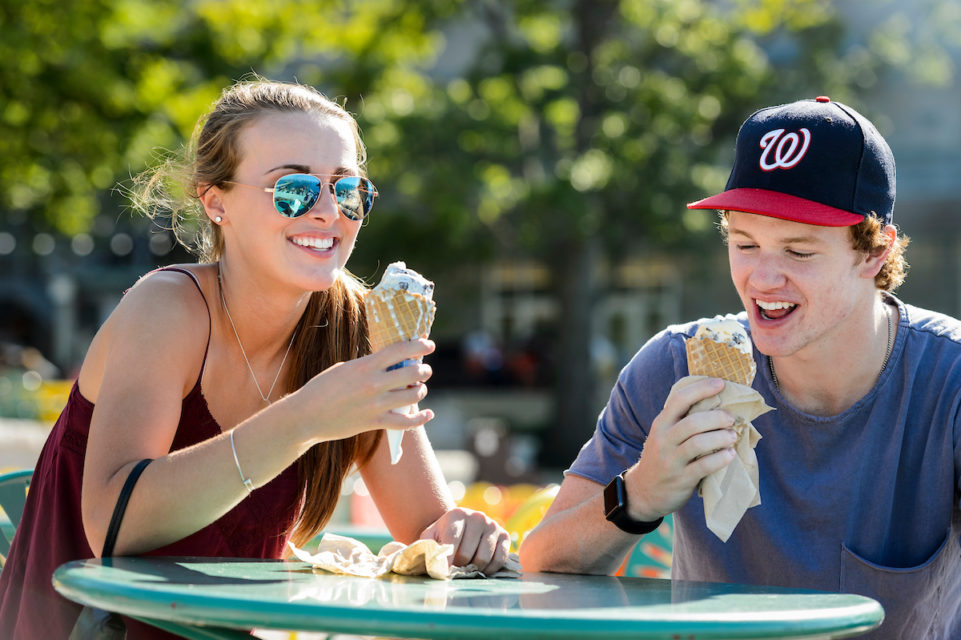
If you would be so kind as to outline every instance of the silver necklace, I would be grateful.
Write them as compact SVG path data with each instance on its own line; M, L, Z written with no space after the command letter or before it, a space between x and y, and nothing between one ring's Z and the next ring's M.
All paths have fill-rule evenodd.
M879 374L884 372L891 356L893 348L893 313L889 306L891 305L886 305L887 313L888 336L886 353ZM773 360L769 355L767 358L771 377L777 391L780 392L780 385L773 364Z
M243 357L259 394L264 402L269 405L270 401L269 399L283 369L284 364L291 349L296 333L296 329L292 334L291 338L284 356L273 381L266 395L262 391L245 351L227 306L223 292L221 274L218 268L218 288L223 306L238 343Z

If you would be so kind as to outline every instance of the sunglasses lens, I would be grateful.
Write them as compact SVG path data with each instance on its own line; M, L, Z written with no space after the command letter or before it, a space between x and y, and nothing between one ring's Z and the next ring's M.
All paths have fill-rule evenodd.
M371 182L365 178L353 176L338 179L334 186L337 203L342 213L349 219L356 221L362 220L371 210L374 197L374 188Z
M303 215L313 207L320 195L320 180L315 176L304 174L292 174L280 178L276 184L273 199L276 210L285 217L294 218Z

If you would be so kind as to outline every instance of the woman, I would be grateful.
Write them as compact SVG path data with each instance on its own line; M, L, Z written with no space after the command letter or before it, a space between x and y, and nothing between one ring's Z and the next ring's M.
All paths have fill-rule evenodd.
M229 87L197 132L187 168L187 186L198 221L186 219L191 203L171 205L164 188L170 165L141 183L138 205L150 209L165 198L177 228L199 223L202 263L152 272L131 288L94 338L66 406L39 459L22 522L0 582L0 638L66 637L80 609L52 591L50 575L63 561L99 555L120 489L137 460L152 458L133 490L116 543L115 554L282 557L287 540L302 546L328 522L347 472L356 464L394 538L407 543L425 536L456 545L455 564L473 563L491 572L504 564L510 542L506 532L483 514L454 507L422 428L405 431L401 462L391 466L383 430L419 428L434 416L429 409L406 415L390 411L422 400L431 369L423 364L387 371L392 364L429 355L434 346L428 339L398 344L369 356L362 301L363 285L343 269L376 193L362 172L365 154L354 119L310 87L257 80ZM128 638L154 633L128 620Z

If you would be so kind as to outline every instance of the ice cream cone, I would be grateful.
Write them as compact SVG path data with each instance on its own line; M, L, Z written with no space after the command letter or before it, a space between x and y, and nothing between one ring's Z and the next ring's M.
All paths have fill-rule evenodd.
M365 303L368 327L368 335L372 351L377 352L394 343L428 337L434 318L436 306L432 298L434 285L416 272L407 268L403 261L389 264L380 283L365 295ZM392 463L398 462L402 454L403 431L387 430L387 437ZM404 414L416 411L416 404L392 410ZM416 363L413 359L391 365L388 370Z
M734 420L733 428L738 437L734 447L736 455L726 467L713 472L701 480L697 490L703 501L707 527L722 540L726 542L747 509L760 504L759 473L757 460L754 449L761 436L750 421L770 410L759 393L751 387L756 371L751 340L743 326L736 321L719 317L701 323L695 335L686 341L689 375L721 378L727 382L719 394L703 399L690 408L691 413L719 409L727 411Z
M372 351L376 352L391 344L402 341L428 337L435 313L435 303L425 295L400 289L381 291L375 289L366 296L365 304L367 309L369 335Z
M687 340L686 348L689 372L692 375L702 375L719 378L748 386L751 386L756 373L756 365L752 356L744 353L738 349L712 339L694 337Z

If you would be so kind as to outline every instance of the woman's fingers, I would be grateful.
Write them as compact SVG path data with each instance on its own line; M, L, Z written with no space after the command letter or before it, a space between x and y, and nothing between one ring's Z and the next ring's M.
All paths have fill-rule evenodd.
M506 531L498 533L495 529L491 528L480 537L473 555L467 563L473 565L487 575L491 575L503 567L508 557L510 545L510 538Z
M422 533L421 537L431 538L442 544L450 544L456 547L451 562L453 566L473 565L486 574L494 573L505 565L509 551L510 539L506 530L482 512L460 508L456 508L446 513Z
M421 426L433 419L435 415L433 411L429 409L426 409L407 414L396 413L392 411L387 411L380 417L379 422L375 427L381 427L389 429L397 429L402 430Z
M506 531L498 538L495 548L495 553L486 568L482 568L482 571L489 576L504 567L508 559L510 547L510 538Z
M371 360L375 367L384 370L406 360L418 360L434 351L435 345L433 341L421 338L409 341L403 341L390 345L367 357Z
M432 367L423 363L412 363L403 367L383 372L380 376L380 386L387 389L400 389L418 383L426 382L432 376Z
M455 548L455 551L451 563L454 566L465 566L473 563L474 557L480 551L483 556L483 550L478 548L487 547L488 541L482 543L481 536L484 531L480 528L476 526L472 526L468 517L462 534ZM485 560L484 565L488 563Z
M309 384L293 394L299 398L306 415L322 415L328 418L318 423L308 436L324 439L340 439L378 428L406 429L423 425L435 416L431 410L396 413L395 410L417 404L427 395L427 386L423 383L431 377L432 368L418 360L433 351L434 343L424 338L390 345L377 353L353 360L334 364L313 378ZM388 370L391 365L410 360L406 366Z

